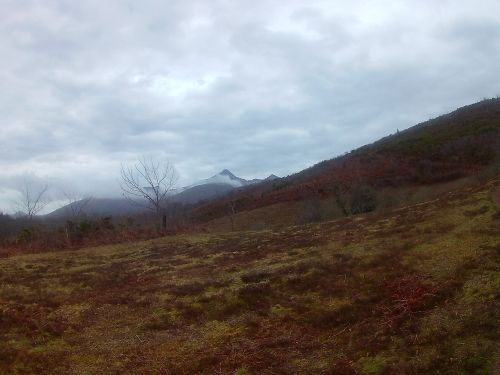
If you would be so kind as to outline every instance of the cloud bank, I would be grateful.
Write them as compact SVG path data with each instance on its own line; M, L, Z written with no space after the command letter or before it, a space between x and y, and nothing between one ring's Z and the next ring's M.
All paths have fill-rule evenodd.
M9 211L20 177L28 174L51 182L58 190L65 186L95 196L117 196L120 164L132 162L141 154L172 160L180 175L183 186L227 168L245 178L264 177L270 174L287 175L427 119L478 100L500 94L500 4L496 1L359 1L353 2L331 1L228 1L69 1L1 0L0 32L0 210Z

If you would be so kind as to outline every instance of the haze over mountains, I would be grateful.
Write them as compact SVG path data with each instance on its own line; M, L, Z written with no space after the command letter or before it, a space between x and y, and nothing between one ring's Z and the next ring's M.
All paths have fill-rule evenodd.
M240 189L266 181L271 181L280 178L273 174L263 179L257 179L247 180L237 176L226 168L219 173L209 178L200 180L190 185L173 190L170 198L170 202L190 205L224 196L232 191ZM136 204L124 198L92 198L83 209L83 213L93 216L112 215L120 216L130 214L134 214L146 211L145 207L139 203ZM62 217L67 215L70 210L70 204L52 211L46 217Z

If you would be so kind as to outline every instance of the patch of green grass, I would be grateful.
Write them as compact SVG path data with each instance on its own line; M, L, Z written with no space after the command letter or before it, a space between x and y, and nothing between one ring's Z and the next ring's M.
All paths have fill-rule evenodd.
M382 355L381 354L371 357L360 357L356 363L358 367L362 374L373 375L377 375L384 374L387 370L387 359Z
M242 367L242 368L237 369L235 373L233 374L236 375L251 375L251 371L250 373L246 368Z

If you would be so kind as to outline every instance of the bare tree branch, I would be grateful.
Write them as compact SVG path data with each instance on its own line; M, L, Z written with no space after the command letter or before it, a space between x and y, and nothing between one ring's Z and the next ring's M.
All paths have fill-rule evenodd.
M31 222L34 216L35 216L46 207L49 202L46 198L46 194L48 189L48 185L44 185L39 187L36 187L34 182L30 181L26 178L25 178L22 185L20 189L21 196L17 203L19 210L23 212Z
M85 209L93 198L91 196L87 196L83 197L73 191L63 191L63 195L64 195L68 202L66 209L68 215L73 218L81 217L84 213Z
M159 218L166 204L167 199L173 190L178 177L174 167L169 161L162 162L157 160L149 159L142 157L132 166L121 166L121 187L124 197L135 204L143 206L155 212L156 216Z

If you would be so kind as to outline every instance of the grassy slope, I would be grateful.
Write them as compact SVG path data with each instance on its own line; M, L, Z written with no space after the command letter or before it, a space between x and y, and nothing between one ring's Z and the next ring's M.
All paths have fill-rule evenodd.
M278 203L247 211L238 212L232 216L228 215L209 221L199 227L211 232L225 232L233 230L241 231L271 229L281 229L292 225L326 221L345 217L336 202L334 197L320 199ZM436 198L444 193L477 183L477 181L490 178L494 175L500 174L500 170L483 176L474 176L439 184L403 188L403 187L381 189L377 191L377 212L382 213L403 205L411 205ZM312 212L319 215L312 219L307 214Z
M191 219L197 223L204 223L227 216L231 212L228 201L232 201L238 212L248 211L280 203L338 196L337 188L344 193L348 193L360 185L368 185L378 189L391 187L404 188L447 182L473 175L482 170L500 162L500 97L479 102L417 125L350 152L345 155L321 162L296 174L274 181L255 185L229 196L223 197L194 209L191 213Z
M495 348L498 341L498 312L500 228L499 189L500 179L479 186L462 188L432 201L380 214L364 215L313 225L291 227L277 231L249 232L215 235L187 235L134 244L86 249L76 252L45 253L0 259L0 374L33 373L100 374L104 373L241 374L430 374L486 374L494 372L500 364Z

